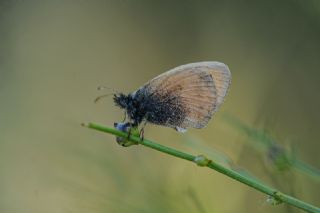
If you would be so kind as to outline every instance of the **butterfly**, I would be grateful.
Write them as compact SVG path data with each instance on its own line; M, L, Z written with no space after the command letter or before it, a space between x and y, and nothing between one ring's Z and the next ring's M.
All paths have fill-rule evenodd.
M141 138L143 139L144 127L148 123L169 127L181 132L185 132L189 128L195 128L200 129L206 126L215 113L220 107L223 102L229 88L231 81L231 74L228 66L221 62L210 61L206 62L201 62L185 64L172 69L152 79L135 91L129 94L119 93L114 94L113 98L115 105L125 110L125 114L129 121L113 124L119 130L129 132L131 128L136 128L143 123L140 133ZM117 137L117 141L120 140L122 139Z

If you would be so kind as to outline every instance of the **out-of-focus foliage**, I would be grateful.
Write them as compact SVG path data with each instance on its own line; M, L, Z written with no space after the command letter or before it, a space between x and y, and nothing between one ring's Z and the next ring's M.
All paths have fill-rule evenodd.
M148 125L145 130L145 137L182 150L197 154L215 154L215 150L225 154L216 156L223 162L233 165L289 194L319 206L319 182L291 169L280 172L272 172L262 156L251 144L243 143L249 137L227 125L222 117L224 111L230 113L256 129L268 129L283 146L286 139L291 141L300 159L316 168L320 168L319 139L320 102L318 92L320 88L319 59L320 39L320 6L318 1L168 1L127 0L93 1L78 0L53 1L0 1L0 91L1 103L0 118L0 212L8 213L65 212L228 212L300 212L286 205L273 206L266 204L267 197L222 175L138 146L124 148L118 145L113 137L82 128L79 123L90 121L110 125L123 120L123 112L114 106L111 98L106 98L95 104L93 100L107 91L96 91L97 86L104 85L120 92L131 92L153 77L177 65L206 60L215 60L227 63L232 73L232 82L230 90L220 110L206 128L199 130L190 129L185 137L200 138L204 147L190 146L183 135L169 128Z
M303 161L294 153L292 149L286 148L273 137L264 130L261 130L250 127L243 123L238 119L230 115L226 114L225 117L226 121L234 128L241 132L246 134L250 140L247 141L253 142L253 145L258 148L265 157L268 163L271 163L276 170L283 171L292 168L296 169L314 178L320 182L320 170L308 164Z

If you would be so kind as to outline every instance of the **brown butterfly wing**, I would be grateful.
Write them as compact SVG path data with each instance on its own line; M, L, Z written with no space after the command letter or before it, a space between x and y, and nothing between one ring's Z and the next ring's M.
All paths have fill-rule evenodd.
M227 65L224 64L220 62L207 62L206 65L208 68L209 73L212 75L216 89L217 93L217 105L216 112L220 106L223 102L226 95L231 82L231 73ZM206 62L201 62L204 63Z
M222 71L220 71L223 64L218 62L200 62L180 66L166 72L158 76L150 81L142 87L147 90L149 95L161 100L160 104L171 103L168 106L172 107L167 111L173 110L175 114L180 114L181 116L176 117L172 115L162 123L154 123L171 127L179 131L183 131L190 127L197 128L201 128L205 127L215 111L217 110L217 107L221 104L226 93L227 88L225 84L219 83L219 92L215 84L215 79L219 80L219 82L225 82L224 77L226 74ZM174 102L170 102L172 99L176 100Z

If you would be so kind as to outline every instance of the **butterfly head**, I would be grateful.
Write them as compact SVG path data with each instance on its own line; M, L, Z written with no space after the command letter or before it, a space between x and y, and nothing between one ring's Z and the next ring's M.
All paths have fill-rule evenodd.
M131 107L133 100L132 96L129 94L130 95L126 95L122 93L117 93L119 94L114 94L113 99L116 105L117 106L118 106L123 109L127 109Z

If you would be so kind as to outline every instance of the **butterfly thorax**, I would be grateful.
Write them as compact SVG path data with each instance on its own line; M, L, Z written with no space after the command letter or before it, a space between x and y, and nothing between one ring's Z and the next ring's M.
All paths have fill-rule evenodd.
M121 93L119 94L115 94L113 99L116 105L125 110L131 121L133 121L133 125L136 126L137 126L142 122L145 117L147 112L143 106L143 102L133 94L132 93L127 95Z

